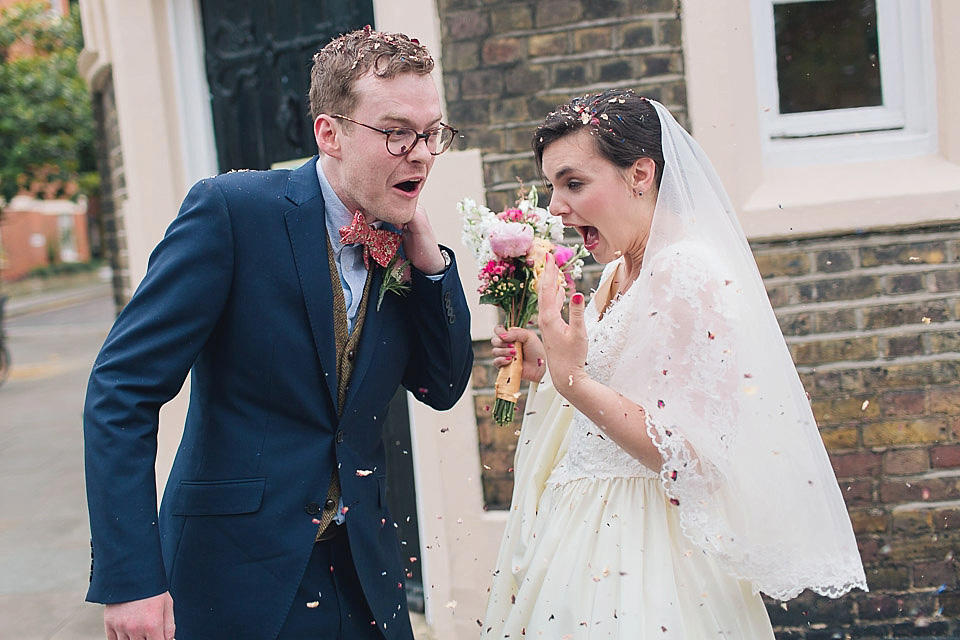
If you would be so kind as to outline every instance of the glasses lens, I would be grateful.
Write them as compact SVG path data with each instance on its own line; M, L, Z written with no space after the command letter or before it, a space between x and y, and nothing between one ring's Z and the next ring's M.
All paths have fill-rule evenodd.
M406 154L417 140L417 133L411 129L405 128L398 128L390 131L387 137L387 147L389 152L394 155L402 155Z
M432 154L437 155L441 154L449 148L454 138L454 133L452 129L443 125L433 133L428 141L428 146Z

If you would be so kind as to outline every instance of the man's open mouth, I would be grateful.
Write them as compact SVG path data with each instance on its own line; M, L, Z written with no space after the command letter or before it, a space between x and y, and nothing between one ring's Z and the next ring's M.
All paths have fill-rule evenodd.
M422 183L422 178L416 178L409 180L403 181L393 186L398 189L407 193L413 193L417 191Z

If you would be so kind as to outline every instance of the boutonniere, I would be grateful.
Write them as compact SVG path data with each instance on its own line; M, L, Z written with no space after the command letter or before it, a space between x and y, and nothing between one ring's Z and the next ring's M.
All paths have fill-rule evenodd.
M398 250L384 269L383 278L379 292L377 304L378 312L384 297L385 293L389 291L402 296L408 292L411 286L411 266L410 261L404 258Z
M401 241L401 234L392 230L378 229L368 223L361 212L357 210L351 223L339 229L342 245L359 244L363 246L363 256L365 267L370 270L370 258L385 269L378 297L377 308L378 312L387 290L404 296L409 289L411 280L410 269L410 262L403 257L400 251Z

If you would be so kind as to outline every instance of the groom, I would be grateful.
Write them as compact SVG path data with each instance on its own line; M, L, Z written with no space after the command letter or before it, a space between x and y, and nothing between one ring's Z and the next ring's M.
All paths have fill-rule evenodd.
M401 385L435 409L449 409L465 390L472 364L469 314L451 251L439 246L418 199L436 156L447 149L456 131L443 124L429 51L404 35L375 32L367 28L335 39L314 56L310 100L319 155L294 171L235 172L203 180L193 187L151 259L146 276L106 339L89 379L84 417L86 476L94 558L88 600L107 604L104 616L107 639L168 640L182 640L241 639L412 639L398 540L386 503L384 446L381 433L390 399ZM154 468L159 408L178 392L188 371L192 372L191 399L183 436L157 518ZM397 291L386 267L397 244L412 266L405 295Z

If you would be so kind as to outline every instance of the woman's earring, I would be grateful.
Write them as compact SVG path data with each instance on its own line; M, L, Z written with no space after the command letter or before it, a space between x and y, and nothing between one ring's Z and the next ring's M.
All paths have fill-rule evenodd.
M635 197L640 197L643 195L642 191L634 190L633 189L633 193Z

